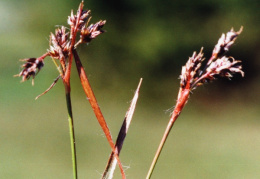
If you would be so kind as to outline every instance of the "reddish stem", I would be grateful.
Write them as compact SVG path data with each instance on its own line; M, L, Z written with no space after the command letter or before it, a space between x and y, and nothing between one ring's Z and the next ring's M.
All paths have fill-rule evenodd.
M118 154L118 150L116 150L115 146L112 139L109 129L102 113L100 109L94 94L89 82L86 74L79 57L76 50L74 48L73 52L78 72L81 82L82 86L87 97L94 112L99 123L105 134L113 152L114 152L120 168L122 176L122 178L125 178L125 176L122 165L119 158Z
M40 57L38 57L38 60L42 60L48 56L50 55L48 51L47 53L44 54Z
M155 155L153 161L147 174L146 179L150 179L151 176L156 164L161 152L169 134L173 126L173 125L179 116L181 112L188 100L190 92L190 85L189 82L183 90L181 87L179 91L177 103L170 119L166 128L163 136L160 143Z
M71 38L70 43L69 53L68 66L67 66L65 74L63 79L65 83L68 83L69 84L70 79L71 69L73 58L73 51L75 48L75 43L76 39L77 31L79 24L80 19L83 7L83 0L80 4L79 9L77 14L77 18L76 21L75 26L71 26L70 37Z

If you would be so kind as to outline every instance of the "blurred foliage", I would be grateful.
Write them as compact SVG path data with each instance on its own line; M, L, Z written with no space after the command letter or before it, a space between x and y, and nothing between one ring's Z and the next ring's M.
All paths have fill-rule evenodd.
M92 10L92 24L100 19L108 21L104 28L107 32L89 44L78 48L78 50L100 104L115 138L130 99L140 77L144 78L134 122L122 151L123 161L131 166L127 172L131 178L144 178L168 119L168 115L162 112L174 105L179 85L179 78L181 68L194 51L198 51L204 46L205 57L209 57L221 34L229 31L233 26L236 31L243 25L244 30L230 50L229 55L242 60L245 77L236 76L231 81L223 79L196 89L187 107L181 117L186 120L179 120L171 138L155 171L155 176L166 178L175 174L176 178L255 178L260 175L259 156L260 145L259 135L260 75L259 71L260 65L260 22L259 0L246 1L242 0L219 0L213 1L199 0L159 1L153 0L109 1L85 0L85 7ZM63 87L60 82L46 95L35 102L34 97L44 91L58 74L51 60L46 60L45 66L36 77L34 87L28 82L19 85L19 79L12 76L20 72L18 59L41 56L48 47L49 34L59 25L66 25L67 17L72 9L76 11L80 0L2 0L0 4L0 49L1 53L0 68L0 110L2 118L0 124L0 141L4 141L0 148L0 159L5 165L0 167L0 178L57 178L71 178L69 142L67 127ZM79 158L79 177L98 178L102 172L107 160L109 149L104 147L105 140L86 101L74 67L72 79L72 95L75 116Z
M212 51L221 33L225 33L233 27L237 30L244 25L244 31L228 54L237 59L243 60L243 65L246 76L243 80L240 76L236 76L232 82L224 80L211 90L218 91L223 88L232 88L232 90L250 90L252 85L259 89L259 84L254 82L260 79L259 78L259 27L260 14L258 10L260 3L256 0L249 3L241 0L225 1L224 0L212 1L201 0L197 1L188 0L180 1L154 1L144 0L140 1L85 1L85 7L91 9L93 18L92 23L102 19L106 19L107 23L104 28L108 31L88 46L81 46L78 50L84 62L88 72L93 75L98 79L97 84L99 88L106 88L124 85L132 86L137 82L139 77L144 77L144 91L150 95L158 95L152 88L160 83L164 91L170 84L174 84L174 88L178 88L178 77L182 67L194 51L199 51L201 47L204 47L205 56L210 57ZM66 25L66 21L71 9L76 10L80 1L63 1L59 0L53 1L32 1L26 0L24 1L10 1L2 3L10 10L19 5L19 11L14 12L5 10L3 14L7 19L5 19L1 35L9 44L3 44L6 48L6 52L10 53L10 49L17 51L17 56L11 59L25 58L29 55L34 56L40 56L48 46L48 40L49 32L54 32L55 25ZM234 87L234 83L251 87L241 89ZM50 67L45 67L43 71L48 69ZM8 34L12 35L11 40ZM13 49L14 44L17 48ZM7 66L12 63L6 63Z
M152 79L156 82L168 75L172 75L177 76L180 72L180 67L185 64L188 56L191 56L193 51L199 51L202 45L208 58L221 33L227 33L232 26L237 30L243 25L244 31L229 54L237 58L244 60L244 64L247 76L254 77L260 64L256 60L259 56L258 48L259 42L259 22L260 14L258 10L260 3L256 0L249 3L241 0L226 1L222 0L214 1L207 1L203 0L197 1L188 0L180 1L153 1L143 0L141 1L85 1L85 7L91 9L93 17L92 22L102 19L106 19L108 24L104 27L108 32L93 42L88 48L82 46L79 51L83 54L87 51L88 59L88 63L97 63L102 74L112 73L111 75L121 76L142 77ZM11 9L18 5L20 10L16 13L7 12L11 20L5 19L7 24L14 20L15 22L10 24L13 28L8 28L8 24L4 25L5 32L10 34L10 30L20 34L15 34L21 36L14 41L22 44L33 43L29 40L37 38L37 45L41 40L40 52L47 48L47 42L44 38L48 38L49 32L54 30L54 25L66 25L66 19L69 14L71 8L75 11L80 1L32 1L27 0L23 1L10 1L3 3ZM246 82L255 80L250 78ZM26 34L27 41L23 38ZM42 45L44 41L46 45Z

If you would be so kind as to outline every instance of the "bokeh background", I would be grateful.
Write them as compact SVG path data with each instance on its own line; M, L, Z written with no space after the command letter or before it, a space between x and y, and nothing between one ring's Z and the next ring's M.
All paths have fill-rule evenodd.
M88 45L82 45L78 49L91 83L114 139L116 137L139 80L142 76L143 82L135 114L121 153L121 159L126 169L127 178L132 179L145 178L146 174L170 116L177 97L181 68L194 51L199 51L203 45L206 58L210 56L213 48L222 33L227 33L233 26L236 31L243 25L245 29L227 54L242 60L245 77L237 75L231 80L221 79L200 87L195 90L183 112L175 124L155 169L153 178L209 178L213 179L226 178L232 179L247 178L260 178L260 101L260 72L260 30L260 4L258 0L245 1L241 0L218 0L214 1L198 0L161 1L155 0L107 1L97 0L85 0L85 7L92 10L92 23L104 18L108 21L104 28L107 32L99 37ZM20 83L20 78L12 78L21 71L19 59L39 56L46 52L50 32L54 32L56 25L66 25L67 17L72 9L76 10L80 0L0 0L0 110L0 178L11 179L35 178L40 179L60 178L65 179L72 178L69 132L64 91L61 81L47 94L35 101L35 97L49 87L58 74L50 59L45 60L45 66L35 79L35 85L31 86L31 81ZM100 178L109 156L110 148L99 126L84 94L74 66L72 77L72 102L75 121L79 178ZM114 178L121 178L118 169Z

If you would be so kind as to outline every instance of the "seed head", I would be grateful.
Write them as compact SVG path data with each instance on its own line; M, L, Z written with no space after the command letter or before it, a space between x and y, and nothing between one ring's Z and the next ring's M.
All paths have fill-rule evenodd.
M184 88L182 87L186 86L187 82L191 84L192 84L195 79L196 79L199 74L201 70L200 71L202 61L204 60L202 50L204 49L202 48L200 52L197 54L195 51L192 56L193 57L190 57L185 66L182 67L182 71L180 77L181 81L180 82L181 87Z
M191 56L184 67L183 65L180 80L181 78L180 85L182 89L193 89L198 86L208 81L212 81L217 77L225 77L229 78L233 76L233 74L239 73L242 76L244 76L242 69L241 61L236 60L232 57L228 57L224 56L224 52L228 51L232 44L233 44L237 37L242 31L242 26L241 29L237 32L234 31L233 28L225 35L223 33L214 49L212 55L209 59L206 65L202 68L202 63L204 59L203 57L202 48L198 55L195 51L192 56Z
M59 59L64 59L64 60L68 57L69 51L70 42L68 40L68 32L67 34L65 28L63 25L61 29L59 29L59 28L55 30L55 35L52 33L51 32L50 39L50 49L48 51L50 54L52 58Z
M104 21L101 20L95 24L92 24L86 28L86 26L83 27L81 31L80 40L83 43L88 43L93 39L94 39L99 35L105 32L102 28L105 24L106 23L105 19Z
M239 34L242 32L243 28L243 25L238 32L235 32L233 28L228 32L227 33L225 36L224 32L221 37L218 41L218 42L215 47L212 53L212 58L213 56L212 60L215 59L219 58L223 56L225 52L227 52L234 43ZM210 60L208 64L211 62Z
M224 57L218 59L210 64L208 68L207 67L206 72L208 75L209 80L215 79L213 78L217 76L223 77L227 77L228 78L232 77L232 74L239 73L242 75L240 76L244 76L244 71L243 73L242 68L241 61L238 61L233 58L234 57L229 57L229 58L224 56Z
M68 16L68 20L67 21L68 23L71 27L71 29L75 29L75 27L77 27L76 31L80 31L84 25L90 17L90 15L91 11L89 10L83 10L83 2L81 3L80 4L76 15L73 14L73 10L72 9L71 14L72 15Z
M29 58L27 59L23 59L20 61L25 61L26 63L22 65L23 70L17 75L14 76L17 76L22 77L22 81L29 80L31 76L34 80L36 74L37 74L44 65L43 59L39 58ZM34 84L34 82L32 79L32 84Z

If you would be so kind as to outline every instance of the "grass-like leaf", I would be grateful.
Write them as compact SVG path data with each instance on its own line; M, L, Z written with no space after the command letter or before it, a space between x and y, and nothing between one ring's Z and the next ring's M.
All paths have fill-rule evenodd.
M142 78L141 78L131 103L129 108L127 112L126 113L124 120L117 138L116 144L115 148L118 154L119 155L122 148L123 144L124 141L131 123L132 119L135 109L137 101L139 96L139 92L142 81ZM113 151L110 155L106 168L103 174L103 179L112 179L113 175L117 162L114 152Z
M125 176L122 165L118 156L118 154L114 144L112 138L111 134L104 117L98 104L93 91L91 87L88 79L86 74L79 57L76 50L73 50L73 54L75 59L75 61L80 79L83 89L92 108L101 127L109 143L113 153L114 153L119 165L122 176L122 178L125 178Z

